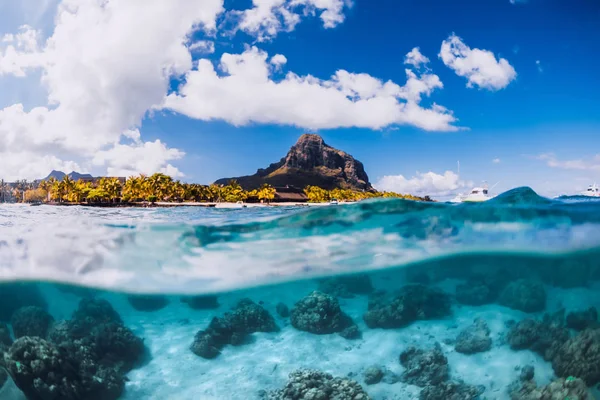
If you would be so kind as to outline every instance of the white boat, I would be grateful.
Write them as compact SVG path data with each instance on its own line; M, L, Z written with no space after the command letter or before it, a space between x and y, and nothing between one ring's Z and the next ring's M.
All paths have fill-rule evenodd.
M339 203L337 199L332 199L329 204L332 205L338 205Z
M595 183L591 185L589 185L588 189L580 193L582 196L593 197L600 197L600 190L599 186Z
M240 201L239 201L235 203L225 203L227 202L220 203L216 203L215 208L245 208L248 206L247 205Z
M451 200L452 203L473 202L483 202L491 199L495 196L490 195L489 191L487 184L485 184L481 187L475 187L467 194L458 194L455 198Z

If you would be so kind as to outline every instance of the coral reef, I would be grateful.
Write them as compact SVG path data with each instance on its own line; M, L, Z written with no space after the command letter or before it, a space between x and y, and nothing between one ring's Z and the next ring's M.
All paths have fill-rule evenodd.
M109 302L103 299L91 298L83 298L80 302L71 319L69 322L69 335L76 338L82 337L88 335L94 327L98 325L113 322L122 324L122 321L119 315L113 308Z
M420 393L419 400L472 400L478 398L480 394L484 391L485 387L478 387L466 384L464 382L447 381L434 385L427 385Z
M55 319L43 309L36 306L26 306L15 311L11 318L11 324L15 338L19 338L25 336L35 336L45 338L49 330Z
M572 377L556 379L547 385L542 387L538 387L533 379L534 377L534 367L528 366L522 370L519 379L509 386L508 391L511 400L592 400L593 398L589 392L583 380Z
M367 368L363 371L363 379L365 384L370 385L376 384L382 382L388 384L394 384L400 381L402 379L398 375L383 366L374 365Z
M369 300L368 310L363 316L363 318L369 328L382 328L391 329L405 326L417 320L441 318L451 314L451 308L450 297L445 293L437 289L418 284L404 286L395 296L391 298L381 293L375 293Z
M32 400L111 400L119 398L123 390L125 382L124 375L140 361L144 352L143 341L122 324L120 317L108 302L104 300L87 298L80 301L78 309L74 312L71 320L58 322L49 329L46 340L39 337L25 336L16 340L4 356L5 363L17 386Z
M490 330L485 321L480 318L475 319L473 324L461 331L456 338L455 350L460 353L467 354L472 354L487 351L491 348L492 342L490 335Z
M288 306L281 302L279 302L276 306L276 310L277 314L283 318L288 318L290 314L290 312Z
M348 275L326 278L319 280L318 291L334 296L344 298L351 298L357 295L365 295L370 293L374 290L369 276L365 274L356 274L352 275Z
M77 310L74 312L71 320L55 324L48 334L48 339L63 348L70 349L77 359L87 358L90 363L96 363L108 366L122 373L129 371L142 358L144 351L143 340L135 335L130 329L124 326L118 314L106 300L100 299L82 299Z
M351 318L344 313L341 309L338 301L335 297L316 291L296 303L290 314L291 319L291 323L296 329L316 334L323 334L340 333L345 337L350 339L360 337L360 334ZM348 329L354 326L354 328Z
M195 310L202 310L215 309L219 307L218 297L214 295L201 295L197 296L191 296L181 297L180 301L187 304L191 308Z
M406 383L422 387L430 385L435 385L448 380L449 375L448 360L443 354L439 343L436 343L434 347L429 350L419 349L414 347L410 347L399 355L400 363L405 369L401 376L401 380Z
M265 393L264 399L273 400L325 400L329 399L334 400L370 400L369 396L360 385L355 381L347 378L333 377L332 375L316 370L304 370L293 371L289 376L289 380L284 388L270 393Z
M546 314L541 321L530 319L523 320L511 327L506 336L507 342L513 350L518 350L529 349L541 355L547 360L551 360L559 349L569 338L569 331L564 325L564 308L553 314Z
M60 349L56 346L39 337L23 337L15 341L4 357L5 364L18 387L23 391L29 400L115 400L121 395L124 385L124 381L122 377L112 371L98 367L101 373L76 359L71 357L70 353Z
M589 309L581 311L569 312L571 313L567 314L566 321L567 327L579 331L584 330L588 328L600 328L600 324L598 321L598 313L596 307L590 307Z
M157 295L130 295L126 297L128 301L135 310L146 312L151 312L159 310L167 306L169 302L165 296Z
M363 376L363 377L365 384L370 385L376 384L382 381L382 380L384 376L384 371L380 368L376 366L371 366L364 371Z
M2 348L5 347L10 347L13 341L11 337L9 328L8 327L5 323L0 322L0 353L2 352Z
M500 293L508 283L508 274L499 271L495 271L487 274L474 274L468 278L465 283L457 285L456 290L456 300L462 304L476 306L493 303L498 297Z
M13 313L19 308L27 306L36 306L46 310L47 305L45 300L36 284L28 283L0 283L0 321L9 321Z
M0 367L0 390L1 392L2 388L7 380L8 379L8 375L5 369L1 366ZM0 352L0 356L4 357L1 351Z
M557 351L552 360L552 365L557 376L562 377L566 377L573 376L581 379L589 386L594 385L600 382L600 329L589 329L583 331L566 341Z
M198 331L190 348L193 353L201 357L209 359L217 357L225 346L229 344L234 345L240 345L244 343L250 334L257 332L277 332L279 329L270 313L259 305L248 299L242 299L231 312L227 312L221 317L217 317L213 318L208 327L204 330Z
M531 380L534 378L535 374L535 370L533 366L529 365L522 367L519 377L520 381L526 381Z
M545 309L546 303L546 292L543 285L540 283L535 281L523 279L520 279L508 284L501 293L498 300L498 303L504 306L514 309L530 313L542 311Z
M353 324L347 327L340 332L339 333L340 336L344 338L349 340L353 340L362 338L362 334L358 327L358 326Z

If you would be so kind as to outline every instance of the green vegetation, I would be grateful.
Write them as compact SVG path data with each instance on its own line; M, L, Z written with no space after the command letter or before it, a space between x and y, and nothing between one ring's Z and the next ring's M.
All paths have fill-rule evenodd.
M407 195L390 192L372 192L356 191L345 189L341 189L337 188L332 190L328 190L315 186L307 186L304 190L309 202L315 203L328 202L332 200L345 201L357 201L375 198L399 198L418 201L432 201L428 197L422 198L411 195Z
M143 175L130 177L125 180L117 178L106 177L95 180L81 180L75 181L66 175L61 181L51 178L46 181L41 181L37 186L33 184L20 184L17 189L19 192L18 201L31 202L50 201L67 204L130 203L151 202L238 202L242 201L268 203L272 202L276 196L276 189L268 184L263 184L260 188L249 191L244 190L236 180L229 181L227 185L204 185L185 183L175 180L165 174L157 173L150 176ZM388 192L366 192L343 189L326 190L316 186L308 186L303 190L310 203L328 202L334 199L341 201L356 201L379 197L393 197L414 200L430 200L408 195L404 195Z

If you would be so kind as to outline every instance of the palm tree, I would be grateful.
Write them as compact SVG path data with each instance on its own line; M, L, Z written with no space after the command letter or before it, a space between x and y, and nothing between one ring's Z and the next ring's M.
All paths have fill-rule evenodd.
M107 195L108 199L112 202L116 202L117 199L120 199L122 186L120 180L117 178L102 178L98 183L98 188Z
M211 202L218 202L222 200L223 187L220 185L215 184L211 184L206 190L207 199Z
M132 176L127 179L122 189L123 199L127 201L139 201L147 198L149 194L147 192L148 190L147 179L145 175L141 175L139 176Z
M304 191L308 198L310 203L311 202L317 203L329 201L331 198L330 192L322 188L315 186L307 186Z
M261 186L261 188L257 191L256 195L259 199L260 200L264 200L268 203L275 198L276 190L275 188L270 185L266 183Z
M0 202L4 203L6 200L6 191L8 187L8 185L4 182L3 178L1 181L0 179Z
M246 200L248 196L248 194L235 180L231 180L228 185L223 188L223 197L226 202L233 202L233 203Z
M159 200L163 200L171 194L173 181L171 177L161 173L156 173L147 178L147 185L146 185L149 190L149 196L156 196Z
M48 199L52 185L49 181L41 180L38 185L38 188L42 190L46 193L46 200L48 200Z

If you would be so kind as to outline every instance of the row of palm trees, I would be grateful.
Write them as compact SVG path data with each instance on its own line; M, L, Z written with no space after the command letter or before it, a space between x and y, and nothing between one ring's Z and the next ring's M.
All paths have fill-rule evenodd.
M181 182L161 173L157 173L149 176L142 175L129 177L125 180L110 177L102 178L96 181L82 180L76 181L67 175L60 180L52 177L47 180L43 180L36 186L32 184L18 185L22 195L17 199L29 202L45 201L49 200L61 203L110 203L123 202L127 203L146 202L235 202L251 200L269 203L275 198L276 189L266 183L257 189L249 191L244 190L234 179L226 185L204 185ZM429 200L409 195L404 195L391 192L371 192L340 189L327 190L316 186L307 186L304 190L309 202L328 202L334 199L341 201L356 201L379 197L393 197L414 200Z
M177 202L191 201L198 202L236 202L254 198L264 202L269 202L275 198L275 189L271 186L266 184L256 190L246 191L235 181L231 181L226 185L204 185L181 182L161 173L157 173L150 176L141 175L127 178L124 182L118 178L101 178L95 182L83 180L75 181L66 175L61 181L54 178L39 182L38 188L25 193L25 198L38 198L43 193L42 197L58 202L74 203L131 202L156 201Z
M309 202L317 203L328 202L332 200L345 201L357 201L375 198L399 198L418 201L429 201L432 199L419 197L408 194L400 194L392 192L362 191L358 191L347 189L336 188L332 190L327 190L317 186L307 186L304 190Z

